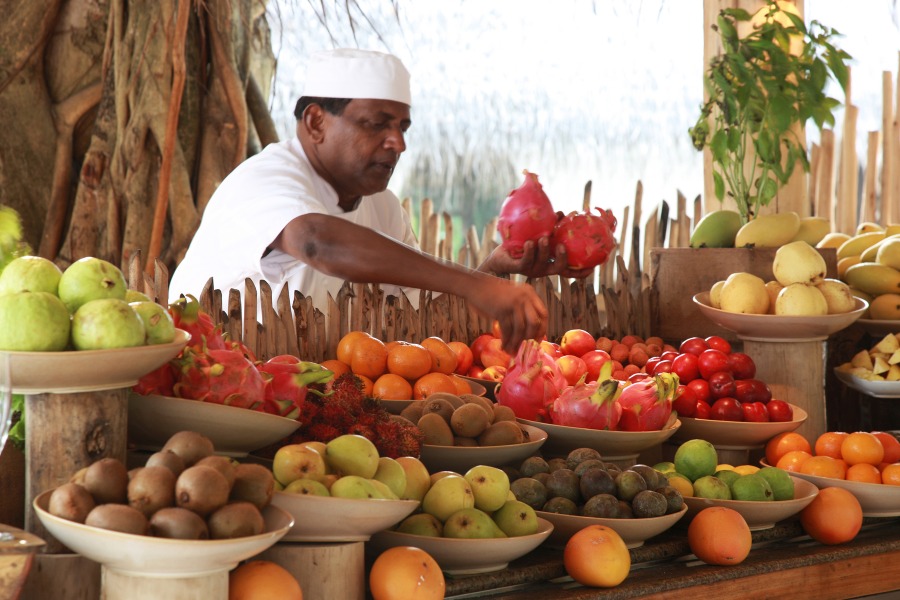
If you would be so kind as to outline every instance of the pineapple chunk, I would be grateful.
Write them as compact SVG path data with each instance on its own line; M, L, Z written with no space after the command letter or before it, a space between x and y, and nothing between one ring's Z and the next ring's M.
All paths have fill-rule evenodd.
M896 350L889 358L888 361L889 364L894 365L900 364L900 350Z
M882 340L875 345L872 349L874 351L890 354L900 349L900 342L894 334L887 334Z
M886 373L885 378L886 381L900 381L900 364L892 364L888 372Z
M878 355L875 359L872 371L877 375L881 375L889 371L890 367L886 359Z
M872 371L873 365L874 367L873 361L867 350L860 350L851 360L851 365L854 367L862 367Z

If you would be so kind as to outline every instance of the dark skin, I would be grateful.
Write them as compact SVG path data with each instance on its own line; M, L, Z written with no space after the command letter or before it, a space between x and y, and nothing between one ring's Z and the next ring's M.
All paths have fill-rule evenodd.
M480 313L499 322L506 352L514 353L524 339L541 339L546 333L547 309L530 285L513 283L490 274L521 273L531 277L558 274L573 277L579 272L568 269L564 252L552 253L548 238L526 243L524 255L516 260L499 247L476 271L438 259L364 227L325 214L306 214L290 221L271 245L328 275L358 283L385 283L459 295ZM409 106L386 100L353 99L340 115L330 114L317 104L308 105L297 125L298 138L313 167L337 192L339 206L346 211L354 210L363 197L385 190L401 154L406 149L405 134L411 123Z

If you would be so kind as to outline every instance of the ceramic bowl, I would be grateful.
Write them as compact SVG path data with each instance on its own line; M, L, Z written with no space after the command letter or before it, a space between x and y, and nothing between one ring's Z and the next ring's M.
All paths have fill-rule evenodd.
M643 545L645 541L668 530L687 514L686 506L679 512L651 518L601 518L553 513L544 511L536 511L539 516L553 523L554 529L547 544L563 547L573 535L585 527L592 525L604 525L616 531L626 544L627 548L635 548Z
M688 497L684 498L688 511L689 519L705 508L719 506L730 508L739 512L747 523L751 531L767 529L773 527L776 523L796 515L812 501L818 493L818 488L810 482L800 478L792 476L795 488L794 498L790 500L774 501L756 501L718 500L696 497Z
M900 398L900 381L875 381L862 378L847 372L836 367L834 371L837 378L846 385L864 394L878 398Z
M718 448L746 448L762 446L771 438L781 433L795 430L803 424L808 416L805 410L795 405L791 405L793 412L794 420L783 422L767 422L727 421L681 417L682 425L673 437L673 442L682 442L692 439L705 439Z
M776 342L820 341L845 328L861 317L868 307L868 302L856 297L856 308L851 312L821 316L797 316L757 315L734 313L714 308L709 304L709 292L703 292L693 296L693 300L703 315L717 325L733 332L742 340Z
M178 329L172 343L115 349L50 352L27 352L5 351L0 353L9 356L13 392L24 394L59 393L72 393L86 391L97 391L133 387L139 379L177 356L191 338L187 332Z
M420 454L420 459L431 473L443 470L449 470L464 474L469 468L479 465L487 465L499 467L509 465L518 465L526 458L538 452L549 438L547 432L533 426L525 424L519 424L527 432L529 439L525 443L499 446L481 446L477 447L459 446L439 446L423 445Z
M276 491L271 504L288 512L294 519L294 524L283 540L289 542L347 542L366 541L375 533L394 526L412 513L420 505L417 500L356 499L309 495Z
M143 450L159 450L173 434L187 429L206 435L213 443L216 453L228 456L242 457L253 451L267 446L287 437L299 428L300 423L296 420L258 411L213 403L156 395L141 395L130 392L128 400L128 435L130 441Z
M371 537L370 545L380 552L392 547L401 546L415 546L428 552L437 562L443 571L451 575L463 575L483 573L501 570L507 567L510 561L520 558L535 549L549 537L554 528L552 522L539 517L539 531L531 535L515 537L480 539L463 539L421 536L388 530L380 532Z
M861 318L857 322L868 334L875 336L883 336L889 334L895 334L900 333L900 320L880 320Z
M485 392L483 395L493 401L495 401L495 391L499 382L493 380L476 378L465 376L459 376L471 383L485 388Z
M287 533L294 520L286 510L270 505L262 510L266 526L265 532L259 535L223 540L179 540L129 534L106 530L70 521L50 514L47 509L52 489L37 496L33 503L37 517L50 534L71 550L110 569L131 575L165 578L195 577L230 570L243 560L254 556L274 545Z

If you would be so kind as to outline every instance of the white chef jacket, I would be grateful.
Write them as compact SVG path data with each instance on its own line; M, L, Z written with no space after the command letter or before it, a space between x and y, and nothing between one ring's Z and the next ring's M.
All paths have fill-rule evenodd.
M262 152L246 160L224 179L206 206L200 225L182 261L173 274L169 294L170 303L183 294L198 296L211 276L215 287L227 295L229 289L244 290L245 277L251 279L258 288L261 280L268 281L275 299L286 284L291 294L296 290L311 298L315 307L324 310L328 293L335 299L344 280L327 275L293 257L278 250L262 255L291 219L309 213L329 214L369 228L415 248L418 244L407 214L394 194L386 191L362 198L355 210L346 213L340 208L336 191L316 173L306 156L298 138L268 145ZM413 304L418 304L418 290L402 288ZM399 295L400 287L385 285L381 288L389 295Z

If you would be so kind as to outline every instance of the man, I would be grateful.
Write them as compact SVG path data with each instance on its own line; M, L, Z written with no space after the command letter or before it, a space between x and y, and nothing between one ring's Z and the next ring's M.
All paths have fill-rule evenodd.
M409 75L402 63L392 55L369 51L342 49L317 53L311 59L304 91L296 106L296 138L269 146L234 169L212 196L187 253L171 279L170 301L185 293L197 295L211 276L218 290L243 289L245 279L269 282L276 298L284 285L311 297L316 307L324 307L328 293L335 297L344 281L385 284L457 294L481 313L500 323L506 350L513 353L522 340L544 336L547 309L531 287L493 276L517 272L534 277L557 273L571 276L564 253L551 251L548 238L527 245L524 257L515 260L499 248L475 271L421 253L404 209L386 186L405 147L405 133L411 124ZM384 285L385 293L397 295L397 288Z

